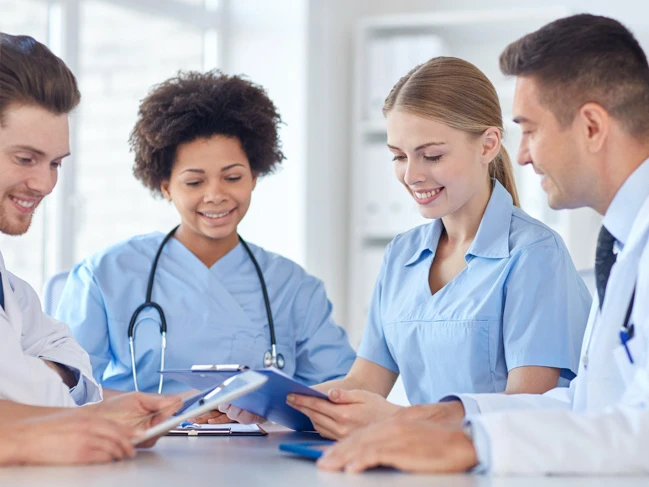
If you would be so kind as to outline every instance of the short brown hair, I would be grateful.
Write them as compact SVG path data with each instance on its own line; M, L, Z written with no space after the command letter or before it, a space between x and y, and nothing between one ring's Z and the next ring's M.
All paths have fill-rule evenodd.
M589 102L594 102L600 105L612 116L619 120L628 132L635 137L645 136L649 131L649 67L646 56L633 34L618 21L605 17L586 14L580 14L555 21L509 45L500 56L500 69L506 75L534 77L541 83L541 102L551 110L562 126L570 125L580 107Z
M206 73L194 72L185 72L154 87L140 105L138 118L130 138L131 149L135 152L134 176L155 194L160 194L160 184L170 177L178 146L197 139L220 135L238 138L247 157L252 171L258 175L268 174L284 159L278 132L282 119L263 88L239 76L229 76L215 70Z
M57 115L69 113L80 103L80 94L75 77L63 61L52 53L47 47L28 36L15 36L0 32L0 125L5 111L10 104L15 103L34 105L41 107Z
M477 136L492 126L504 133L502 113L497 93L493 85L482 71L467 61L453 57L436 57L414 68L395 85L386 99L383 109L384 116L395 108L426 118L437 120L455 129ZM489 165L489 176L498 180L511 195L515 206L520 206L511 162L505 147L501 146L500 151Z

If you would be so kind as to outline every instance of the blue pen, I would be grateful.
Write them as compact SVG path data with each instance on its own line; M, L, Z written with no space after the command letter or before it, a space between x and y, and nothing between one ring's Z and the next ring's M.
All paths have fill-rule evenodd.
M620 338L621 342L624 347L628 357L631 364L635 364L629 348L628 345L629 340L633 337L634 333L634 328L633 324L628 327L630 328L623 327L620 331Z
M186 422L183 422L179 425L181 428L190 427L194 425L195 423L188 421L184 421Z

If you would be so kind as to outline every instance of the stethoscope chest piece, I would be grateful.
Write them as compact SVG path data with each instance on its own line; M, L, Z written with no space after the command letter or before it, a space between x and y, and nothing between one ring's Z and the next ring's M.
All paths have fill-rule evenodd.
M263 363L264 361L264 367L268 368L269 367L274 367L279 369L283 369L285 365L285 361L283 355L276 353L276 351L274 355L272 350L267 350L264 354Z

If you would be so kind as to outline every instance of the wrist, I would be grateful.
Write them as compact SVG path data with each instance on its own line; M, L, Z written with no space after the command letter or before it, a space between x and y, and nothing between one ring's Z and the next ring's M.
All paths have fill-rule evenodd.
M461 465L463 466L465 470L469 470L475 468L479 463L477 451L474 444L473 429L470 422L466 422L461 431L458 431L456 436L458 448L461 456L459 460Z

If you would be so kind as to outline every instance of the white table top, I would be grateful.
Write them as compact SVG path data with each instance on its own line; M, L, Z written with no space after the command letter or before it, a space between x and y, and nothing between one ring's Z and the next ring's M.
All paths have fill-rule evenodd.
M312 461L294 457L277 449L280 442L317 441L317 435L291 432L270 427L271 433L264 437L166 437L161 439L153 449L140 451L135 459L105 465L74 467L16 467L0 468L0 487L25 487L32 486L153 487L180 486L219 487L232 485L274 487L309 486L366 486L370 487L393 486L492 487L648 487L648 477L606 478L523 478L519 477L499 478L471 475L437 476L405 474L388 470L376 470L357 475L319 471Z

